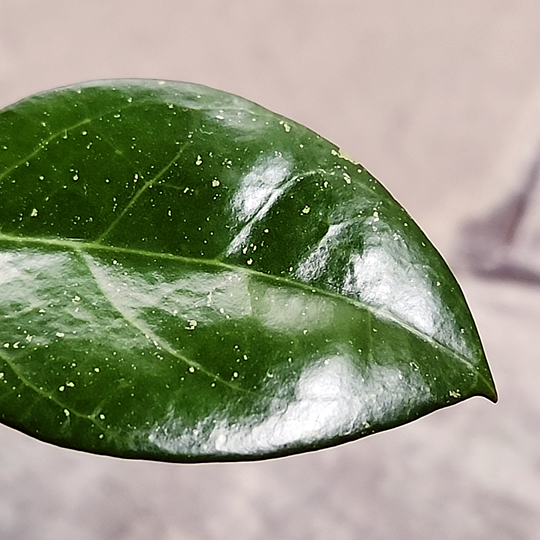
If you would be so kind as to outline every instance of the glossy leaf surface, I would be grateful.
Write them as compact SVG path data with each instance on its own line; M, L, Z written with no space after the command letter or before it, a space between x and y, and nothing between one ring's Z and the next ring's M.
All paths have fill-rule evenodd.
M0 421L31 435L62 446L123 457L178 461L236 460L278 456L333 445L396 426L476 394L497 398L475 326L461 292L447 266L414 222L370 173L341 154L337 147L304 127L238 97L197 85L151 81L103 81L55 90L26 99L0 112Z

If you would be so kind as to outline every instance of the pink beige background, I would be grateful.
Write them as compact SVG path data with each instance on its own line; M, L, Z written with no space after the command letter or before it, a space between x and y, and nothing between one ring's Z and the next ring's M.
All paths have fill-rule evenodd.
M464 228L471 220L484 220L506 204L522 186L540 140L540 4L535 0L406 0L265 0L0 0L0 108L37 91L90 79L125 77L147 77L197 82L239 94L311 127L369 168L413 215L455 270L476 317L501 395L497 406L476 398L403 427L334 449L264 463L185 466L123 461L62 450L30 439L0 426L0 539L13 540L284 540L433 540L537 540L540 525L540 286L515 280L487 279L472 272L465 253L475 248ZM527 215L528 239L519 257L537 262L540 204Z

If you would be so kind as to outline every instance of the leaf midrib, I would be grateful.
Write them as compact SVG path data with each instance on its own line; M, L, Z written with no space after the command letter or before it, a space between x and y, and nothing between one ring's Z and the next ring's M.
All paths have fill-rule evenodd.
M392 322L419 337L433 346L441 349L457 360L467 365L469 369L485 382L489 383L470 360L445 344L424 333L401 319L396 318L390 311L375 307L358 299L332 292L310 284L271 274L266 273L250 268L230 264L214 259L200 259L172 254L147 251L131 248L112 246L81 240L23 237L0 233L0 241L8 242L28 247L32 246L52 247L79 253L96 251L101 252L139 256L156 260L163 260L180 262L184 264L204 266L215 269L221 269L243 273L314 293L340 301L346 302L358 308L366 310L378 319Z

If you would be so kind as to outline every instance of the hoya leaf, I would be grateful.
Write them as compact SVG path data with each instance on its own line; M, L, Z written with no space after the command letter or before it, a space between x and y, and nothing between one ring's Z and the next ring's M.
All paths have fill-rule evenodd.
M343 155L337 147L306 128L239 97L197 85L145 80L119 80L86 83L36 95L0 111L0 421L39 439L70 448L116 456L181 462L243 460L280 456L334 445L408 422L428 413L477 394L496 401L496 392L475 326L459 286L441 257L405 211L367 170Z

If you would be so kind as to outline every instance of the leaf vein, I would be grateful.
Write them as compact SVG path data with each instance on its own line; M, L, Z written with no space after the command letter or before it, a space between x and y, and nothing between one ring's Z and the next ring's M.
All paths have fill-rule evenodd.
M13 171L34 157L49 144L63 134L69 131L87 124L90 123L96 119L111 113L118 109L116 108L95 115L86 117L86 118L69 126L65 127L58 131L52 134L47 138L41 141L35 148L35 149L28 154L24 156L17 162L0 173L0 183ZM124 109L129 108L130 105L122 107Z
M61 408L66 410L78 417L89 421L101 430L109 432L109 430L104 425L91 415L82 413L76 410L71 406L57 399L52 392L45 391L33 383L20 372L10 358L2 351L0 351L0 359L4 361L6 365L10 368L17 378L27 387L39 395L53 402Z
M186 141L175 155L157 174L146 181L144 185L140 188L130 200L117 217L109 226L95 241L97 244L101 244L104 240L114 229L127 213L135 204L138 200L146 191L160 180L170 169L183 153L190 141Z
M76 249L75 252L79 258L84 263L94 280L101 293L108 302L121 317L133 328L139 333L143 335L155 348L164 350L172 356L210 377L214 381L219 382L234 390L248 393L252 393L220 377L206 368L198 362L190 359L178 351L169 343L160 337L145 324L126 313L114 298L111 297L103 283L103 281L89 255L84 253L80 249Z

